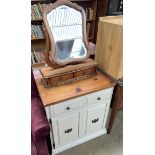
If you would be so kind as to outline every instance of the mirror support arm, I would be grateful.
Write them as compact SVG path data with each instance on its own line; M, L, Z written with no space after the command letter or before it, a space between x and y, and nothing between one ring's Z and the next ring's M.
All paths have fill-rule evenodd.
M49 53L50 51L50 42L48 34L45 28L43 29L46 41L46 49L44 54L44 58L47 65L51 67L57 69L55 68L60 68L60 66L56 64L54 64L51 62Z

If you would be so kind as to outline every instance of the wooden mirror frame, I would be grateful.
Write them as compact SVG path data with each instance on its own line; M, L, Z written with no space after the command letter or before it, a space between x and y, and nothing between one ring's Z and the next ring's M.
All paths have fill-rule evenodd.
M73 64L80 63L84 61L89 58L90 54L90 47L87 39L86 30L86 17L84 9L78 5L69 1L70 0L60 0L52 4L51 4L45 8L43 16L43 20L45 27L46 47L45 60L48 66L52 67L53 68L57 68L62 67L68 64ZM87 51L87 53L85 57L83 58L76 58L68 60L64 62L61 62L57 61L56 54L56 43L55 43L53 35L50 27L47 20L47 14L51 11L60 6L62 5L65 5L74 9L80 12L82 16L82 33L83 37L82 39L84 44Z

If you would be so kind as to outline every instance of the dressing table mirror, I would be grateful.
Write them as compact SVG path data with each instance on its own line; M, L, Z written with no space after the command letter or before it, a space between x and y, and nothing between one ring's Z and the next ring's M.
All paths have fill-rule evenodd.
M97 63L91 59L88 59L90 55L90 47L87 39L86 30L86 17L84 9L76 4L71 2L67 0L58 0L57 2L46 7L45 11L44 9L43 19L45 27L44 31L46 39L46 51L44 55L46 63L49 67L44 68L40 70L42 74L43 78L43 83L45 87L51 86L58 85L71 82L88 77L92 76L96 74L96 69Z

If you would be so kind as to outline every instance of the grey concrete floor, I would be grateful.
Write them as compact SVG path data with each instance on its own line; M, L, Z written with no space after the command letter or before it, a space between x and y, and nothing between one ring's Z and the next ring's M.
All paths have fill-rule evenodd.
M72 148L57 155L123 155L123 111L119 111L121 112L118 112L112 129L110 134L107 134L99 137L87 142L80 145Z

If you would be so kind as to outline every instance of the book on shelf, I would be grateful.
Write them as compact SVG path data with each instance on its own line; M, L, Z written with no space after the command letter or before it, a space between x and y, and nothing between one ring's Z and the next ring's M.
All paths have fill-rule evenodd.
M44 4L38 3L36 4L31 5L31 19L33 20L42 19L43 12L45 7L46 7L46 4L42 3Z
M31 53L31 63L34 64L36 63L32 52Z
M34 39L40 38L44 38L43 26L41 25L31 25L31 38Z
M85 8L86 18L87 20L91 20L95 19L95 10L91 8Z
M88 40L93 40L94 38L94 27L95 25L91 23L88 22L86 25L86 33Z
M40 12L37 4L34 4L35 11L38 18L41 19L42 17L41 12Z
M87 38L89 38L90 31L90 27L91 25L92 24L88 23L87 22L86 29Z
M36 49L31 49L31 62L32 64L41 63L45 63L44 56L45 49L43 48L38 48Z

